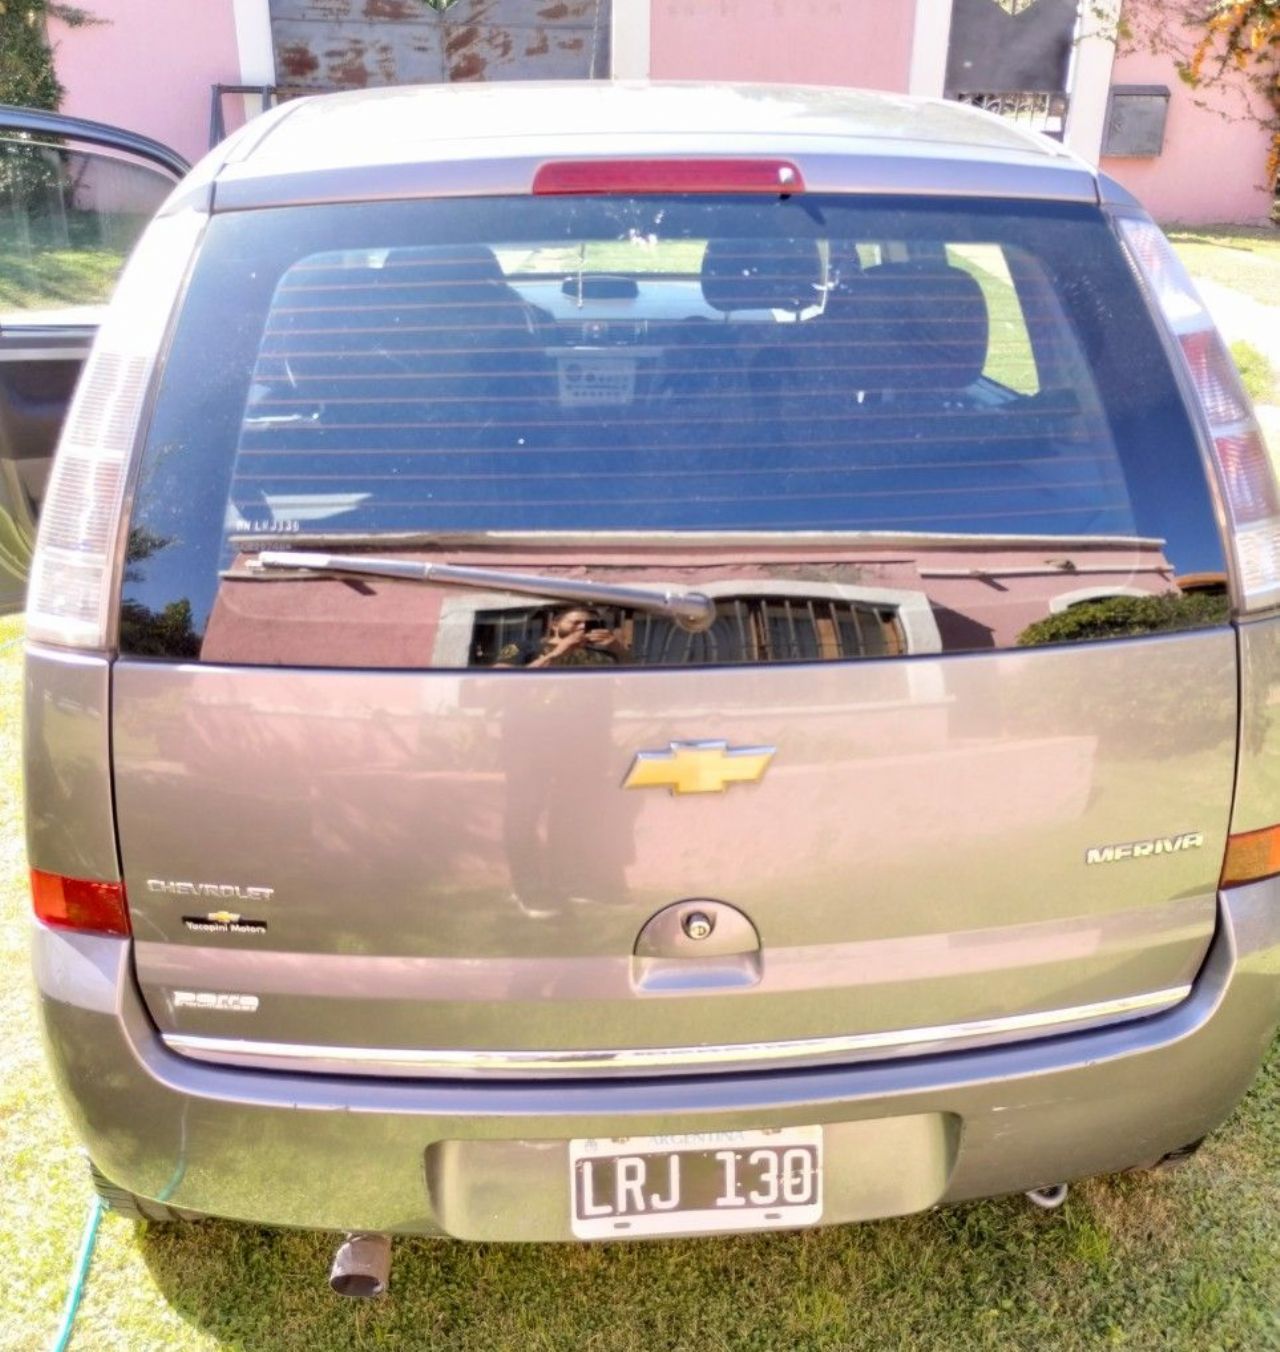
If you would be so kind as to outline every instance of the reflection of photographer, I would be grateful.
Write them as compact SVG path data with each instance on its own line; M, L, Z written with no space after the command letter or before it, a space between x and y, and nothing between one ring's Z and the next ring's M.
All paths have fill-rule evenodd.
M564 914L568 902L601 906L625 905L627 898L626 866L633 856L633 821L639 806L637 795L617 795L618 752L615 746L614 707L618 683L604 679L559 681L550 677L535 683L539 688L535 698L522 682L497 681L492 684L507 694L501 720L501 760L505 785L502 825L513 904L525 918L546 919ZM545 631L532 657L529 646L503 646L495 665L520 668L613 667L630 661L629 649L599 611L581 604L562 606L545 617ZM601 802L612 804L602 813Z
M629 661L629 651L619 634L608 627L600 613L588 607L575 606L552 613L538 654L525 664L526 669L575 666L612 666ZM504 648L499 655L498 666L517 665L519 654L517 646L513 644Z

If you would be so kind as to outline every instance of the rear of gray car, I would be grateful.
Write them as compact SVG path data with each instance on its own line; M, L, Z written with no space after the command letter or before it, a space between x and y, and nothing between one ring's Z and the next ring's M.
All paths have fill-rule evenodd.
M178 188L127 269L70 413L50 490L29 600L27 776L37 967L52 1063L95 1165L115 1193L183 1210L284 1225L536 1240L724 1232L863 1220L1155 1162L1195 1146L1243 1094L1273 1033L1280 999L1280 817L1273 777L1280 506L1269 460L1228 356L1163 238L1138 207L1053 149L968 110L831 91L629 89L420 91L309 101L270 117Z

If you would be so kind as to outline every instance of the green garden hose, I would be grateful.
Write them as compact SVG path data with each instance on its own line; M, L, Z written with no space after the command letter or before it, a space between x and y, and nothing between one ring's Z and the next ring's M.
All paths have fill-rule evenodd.
M92 1258L103 1207L100 1199L95 1195L83 1232L74 1270L72 1285L68 1293L52 1352L64 1352L70 1340L76 1315L81 1301Z

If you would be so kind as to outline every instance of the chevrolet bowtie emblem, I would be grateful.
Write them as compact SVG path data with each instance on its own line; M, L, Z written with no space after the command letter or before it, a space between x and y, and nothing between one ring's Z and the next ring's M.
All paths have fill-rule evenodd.
M722 792L732 783L753 783L761 780L776 751L773 747L729 747L725 741L700 741L696 742L672 742L667 751L642 751L637 753L623 785L624 789L666 787L675 795Z
M238 913L233 913L225 910L208 913L207 920L212 923L219 924L232 925L240 921L241 917Z

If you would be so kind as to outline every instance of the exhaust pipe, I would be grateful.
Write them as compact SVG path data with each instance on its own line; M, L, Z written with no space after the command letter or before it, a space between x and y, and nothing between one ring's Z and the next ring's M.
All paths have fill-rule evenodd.
M1033 1206L1048 1211L1054 1210L1062 1206L1068 1198L1069 1186L1065 1183L1028 1191L1024 1195Z
M371 1298L383 1295L388 1286L391 1255L390 1235L379 1233L353 1233L347 1235L335 1254L328 1282L335 1293L350 1298Z

